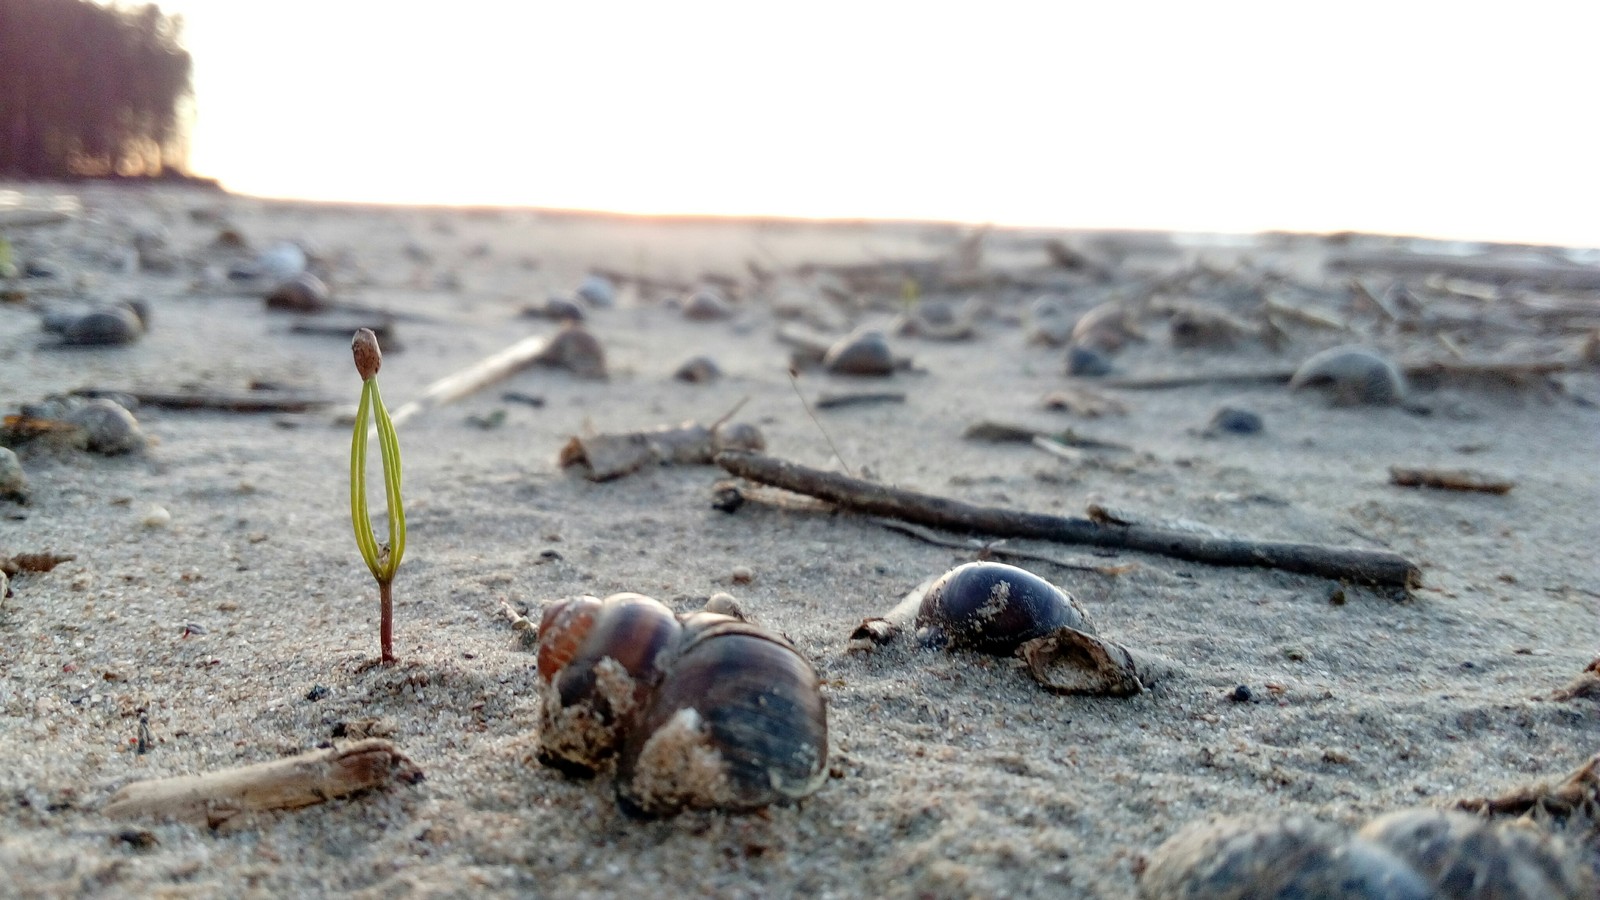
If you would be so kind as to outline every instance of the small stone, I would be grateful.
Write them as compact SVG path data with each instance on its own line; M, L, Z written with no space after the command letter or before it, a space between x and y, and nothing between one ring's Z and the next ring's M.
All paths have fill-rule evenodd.
M265 297L265 304L268 309L307 313L323 312L331 305L330 293L326 284L315 275L308 272L301 272L277 284Z
M145 448L147 440L133 415L126 409L112 400L105 398L96 398L68 412L63 420L83 428L86 436L86 447L89 451L110 455L139 451Z
M1066 355L1066 371L1068 375L1079 377L1098 377L1108 375L1112 370L1111 361L1105 354L1095 348L1080 344L1074 344L1068 348Z
M533 362L542 365L566 369L579 377L601 379L607 376L605 353L598 340L578 322L568 322L550 341L544 350L534 358Z
M725 450L734 450L750 452L762 452L767 446L763 433L754 425L742 422L724 422L717 425L712 432L713 453L719 453Z
M726 592L717 592L710 596L703 607L704 611L714 613L731 616L742 621L747 621L748 617L739 603L732 595Z
M1217 409L1210 422L1209 430L1215 432L1223 432L1235 434L1257 434L1265 427L1261 416L1251 411L1231 406L1224 406Z
M694 292L683 305L682 311L685 318L694 321L712 321L730 318L736 313L731 304L718 293L707 290Z
M328 696L331 692L329 688L318 683L306 692L305 697L306 701L315 702L321 700Z
M742 585L751 583L754 579L754 575L751 569L745 566L735 566L730 573L730 581L734 584Z
M1404 379L1399 369L1385 357L1368 348L1352 345L1345 345L1324 350L1307 359L1294 374L1289 384L1290 391L1312 388L1323 391L1334 406L1366 405L1393 405L1403 401L1405 394Z
M729 481L717 483L713 489L712 508L725 513L734 513L744 504L745 500L741 490L736 483Z
M884 333L873 328L854 333L839 340L826 353L823 360L824 369L833 374L864 376L889 376L895 371L895 361Z
M582 306L576 301L570 298L561 296L551 296L543 304L527 307L523 312L523 316L548 319L560 322L582 322L586 316Z
M307 258L304 250L294 243L280 242L263 251L256 260L255 272L276 282L286 281L304 272L307 265Z
M721 377L722 371L714 360L706 356L697 356L688 360L678 367L673 376L677 380L692 383L708 383Z
M154 529L166 528L170 523L172 518L171 513L160 505L152 504L146 511L142 520L143 527Z
M594 308L610 308L616 304L616 288L609 279L599 275L588 275L575 292L578 297Z
M1068 342L1072 336L1073 325L1066 302L1063 298L1053 295L1042 295L1030 303L1027 316L1026 337L1028 343L1049 346L1060 346Z
M138 339L146 330L135 308L124 303L91 311L63 322L47 320L45 328L49 329L55 324L59 324L63 343L80 346L100 346L128 344Z
M0 499L21 503L27 500L27 483L24 471L16 454L8 448L0 447Z
M1241 684L1232 689L1227 696L1230 701L1237 703L1249 703L1253 698L1253 693L1247 685Z

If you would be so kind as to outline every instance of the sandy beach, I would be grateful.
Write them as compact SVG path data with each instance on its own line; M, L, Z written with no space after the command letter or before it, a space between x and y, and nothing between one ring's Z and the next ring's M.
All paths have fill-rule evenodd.
M0 281L0 413L75 390L293 396L329 401L302 412L250 413L137 406L148 448L119 456L19 441L28 502L0 501L0 554L70 554L50 571L17 573L0 610L0 891L13 896L495 896L1134 897L1152 852L1186 825L1219 817L1299 815L1347 828L1390 810L1448 803L1566 774L1600 750L1600 710L1592 697L1556 698L1600 651L1599 368L1581 362L1600 307L1579 281L1587 256L1502 247L1491 258L1564 272L1554 283L1378 266L1372 259L1472 250L1389 238L1057 233L929 224L634 219L570 213L310 205L175 189L7 185L14 209L59 205L61 220L0 226L16 260L51 274ZM908 637L869 653L847 648L850 631L941 572L981 556L982 546L938 546L809 499L756 488L734 513L712 508L717 465L656 465L601 483L556 462L571 436L715 421L735 408L777 458L984 506L1079 517L1091 505L1235 537L1388 550L1416 563L1422 584L1409 592L1283 571L1013 538L998 547L1118 570L1112 574L1007 558L1074 594L1104 636L1171 662L1177 674L1130 698L1054 695L1013 659L921 649ZM557 598L638 591L686 613L723 591L815 665L828 706L828 781L805 801L737 815L705 810L644 822L619 811L608 774L577 781L537 762L540 691L533 653L503 608L532 617ZM391 411L502 348L561 327L526 310L574 293L595 270L613 274L611 303L578 303L605 353L606 379L536 366L401 424L408 548L395 585L395 666L378 666L378 600L349 521L350 418L360 392L347 335L294 332L303 323L392 326L379 381ZM426 777L295 810L251 814L224 827L105 816L107 800L129 783L264 762L361 735L389 739ZM1155 389L1107 386L1110 379L1291 371L1317 350L1364 344L1402 365L1571 361L1543 375L1416 375L1399 404L1343 406L1268 378ZM1043 306L1071 321L1106 301L1126 302L1137 337L1107 358L1107 376L1068 376ZM342 308L306 316L266 309L267 284L229 276L283 241L302 247ZM789 370L796 331L830 339L877 327L908 366L881 378ZM148 331L126 346L61 347L40 327L45 315L130 299L147 304ZM1473 471L1513 483L1503 494L1391 485L1391 466ZM1066 455L962 437L985 419L1080 440ZM972 330L960 341L901 333L899 315L948 303ZM705 286L718 289L732 314L707 321L684 316L684 298ZM809 410L824 394L899 391L902 401ZM1259 415L1254 434L1208 427L1223 406ZM693 356L712 358L722 377L696 384L672 377ZM1196 335L1173 328L1187 303L1220 314Z

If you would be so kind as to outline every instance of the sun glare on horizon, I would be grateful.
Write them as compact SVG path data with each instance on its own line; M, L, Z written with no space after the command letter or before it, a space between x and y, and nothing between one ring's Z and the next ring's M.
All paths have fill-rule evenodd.
M1600 246L1592 127L1587 123L1588 39L1600 13L1578 5L1482 13L1451 5L1111 5L1052 7L1018 4L933 10L916 4L537 4L513 8L466 0L430 17L378 2L167 0L162 8L182 15L195 66L196 105L191 168L242 194L356 202L530 206L655 213L955 220L1020 225L1231 231L1356 230Z

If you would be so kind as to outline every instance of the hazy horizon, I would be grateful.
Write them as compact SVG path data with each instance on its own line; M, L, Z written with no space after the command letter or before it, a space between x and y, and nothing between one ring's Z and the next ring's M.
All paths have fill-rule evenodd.
M196 60L191 169L245 195L362 203L530 207L641 214L974 222L1000 225L1225 232L1354 231L1600 247L1600 180L1595 177L1586 43L1600 12L1578 4L1538 4L1490 13L1439 4L1284 7L1249 2L1197 8L1168 3L1045 9L1011 3L950 12L905 4L776 6L603 4L506 8L476 0L451 4L448 17L420 15L375 2L165 0L162 9L185 16L185 42Z

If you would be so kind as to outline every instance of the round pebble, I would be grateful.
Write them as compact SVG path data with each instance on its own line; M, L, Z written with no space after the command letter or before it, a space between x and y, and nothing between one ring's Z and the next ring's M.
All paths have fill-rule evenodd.
M152 529L164 528L170 524L172 516L167 509L157 504L152 504L146 509L142 522L144 527Z
M713 321L731 318L735 314L735 310L729 302L716 292L703 290L694 293L683 304L682 311L685 318L694 321Z
M89 346L119 345L134 342L144 331L144 326L136 309L128 305L119 304L91 311L62 323L61 333L63 342L70 345Z
M8 448L0 447L0 498L20 502L26 501L27 483L23 468L15 453Z
M313 313L325 310L330 305L330 293L328 287L320 278L308 272L301 272L277 284L265 297L265 304L268 309Z
M742 621L747 620L747 616L737 599L727 592L717 592L710 596L704 606L704 611L730 616Z
M824 369L833 374L864 376L885 376L894 373L895 362L886 338L882 331L869 329L842 338L829 349L823 359Z
M596 308L608 308L614 306L616 302L616 288L610 280L602 276L596 275L591 275L586 277L575 292L579 298Z
M1403 401L1405 393L1404 379L1400 371L1391 361L1372 349L1354 345L1345 345L1322 351L1307 359L1294 374L1289 384L1291 392L1309 388L1321 390L1334 405L1393 405Z
M715 361L705 356L697 356L686 361L676 370L673 377L677 380L693 383L704 383L716 380L722 375L722 371Z
M745 566L735 566L730 573L730 579L733 584L750 584L754 579L754 574L751 569Z
M109 455L139 451L147 445L147 440L134 416L124 407L109 399L98 397L66 413L64 420L85 429L87 450Z
M1210 422L1209 428L1213 431L1237 434L1255 434L1261 432L1264 426L1262 417L1253 411L1229 406L1223 406L1216 410Z
M766 442L763 433L754 425L743 422L724 422L713 428L712 439L714 451L733 450L760 452L766 448Z
M257 259L256 268L260 274L275 281L285 281L305 271L307 263L306 253L297 245L287 242L280 242L263 251Z
M1111 360L1103 353L1092 347L1076 343L1068 348L1066 355L1066 371L1068 375L1080 377L1098 377L1108 375L1112 370Z

